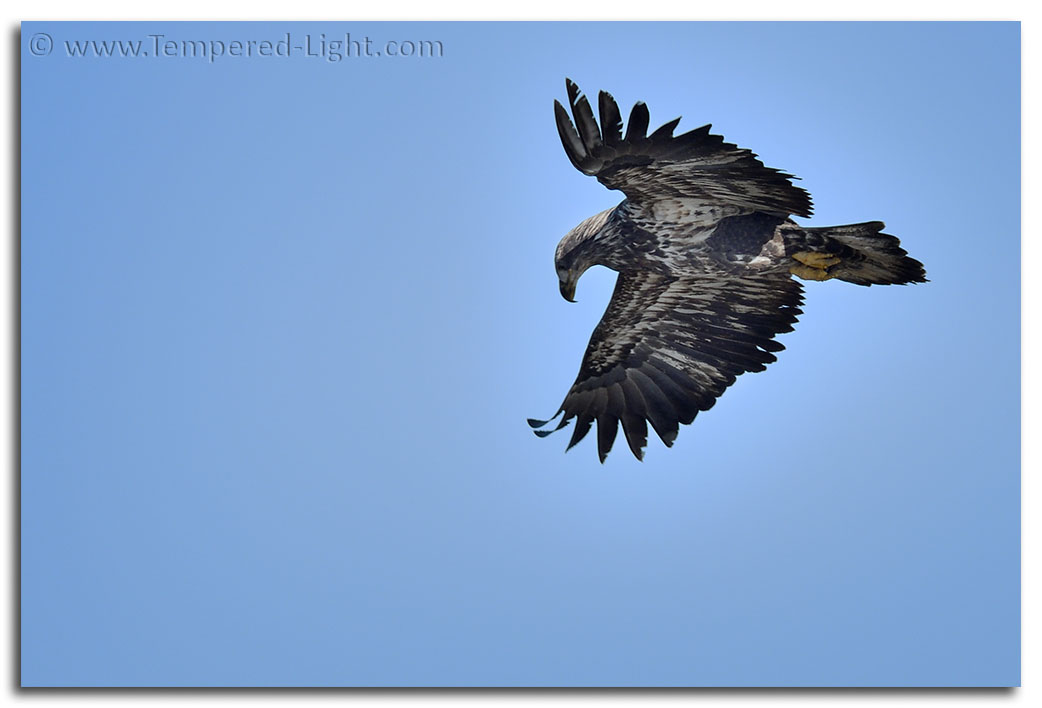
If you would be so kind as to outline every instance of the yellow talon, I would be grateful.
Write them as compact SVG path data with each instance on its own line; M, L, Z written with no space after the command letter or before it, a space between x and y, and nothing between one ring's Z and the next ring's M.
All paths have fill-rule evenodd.
M824 269L840 263L842 259L836 256L824 253L810 252L801 252L792 255L792 257L803 265L818 269Z
M816 268L804 265L795 265L790 267L790 273L805 280L824 281L834 277L828 274L824 268Z

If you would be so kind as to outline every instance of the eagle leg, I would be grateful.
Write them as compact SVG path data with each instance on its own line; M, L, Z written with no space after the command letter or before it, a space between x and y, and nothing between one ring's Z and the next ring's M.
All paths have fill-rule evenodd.
M790 273L805 280L824 281L836 277L828 272L832 267L842 262L841 258L833 254L821 252L804 251L793 254L792 258L798 263L790 267Z
M839 256L832 254L820 252L805 251L793 254L793 258L804 265L813 268L825 269L841 262L842 260Z

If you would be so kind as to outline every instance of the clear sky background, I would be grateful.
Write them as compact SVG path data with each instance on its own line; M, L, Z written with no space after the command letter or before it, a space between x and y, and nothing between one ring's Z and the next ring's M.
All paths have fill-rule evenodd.
M1019 28L1016 24L95 24L29 23L22 25L22 681L24 685L1012 685L1019 682L1019 364L1020 213ZM602 467L592 436L566 455L567 433L537 440L523 421L553 414L574 377L591 331L608 300L615 275L595 268L580 281L575 306L559 298L552 256L558 238L582 219L622 199L571 168L557 138L551 108L568 75L590 94L609 89L624 107L646 100L655 126L682 113L681 131L712 121L715 131L801 178L816 202L815 226L880 219L928 269L928 285L867 289L839 282L807 284L806 312L768 372L744 376L668 450L654 439L642 464L620 444ZM338 38L442 41L442 58L69 58L65 41L128 40L280 40L290 31L294 43Z

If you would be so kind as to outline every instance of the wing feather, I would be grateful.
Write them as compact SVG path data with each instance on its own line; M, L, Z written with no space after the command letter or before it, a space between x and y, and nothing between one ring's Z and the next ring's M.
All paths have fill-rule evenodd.
M588 100L574 83L569 80L566 85L572 112L579 135L588 153L594 153L602 144L599 127L594 117Z
M608 146L613 146L623 141L622 128L623 124L619 108L614 98L608 93L602 90L599 94L599 109L603 141Z
M599 458L602 463L605 461L608 453L612 448L617 435L619 419L608 413L600 415L597 419L597 431L598 453Z
M647 419L662 441L667 447L671 447L678 434L678 429L679 414L667 397L645 371L645 366L632 369L629 373L640 389L647 406Z
M555 115L562 143L572 164L585 174L594 176L608 188L622 190L633 203L651 203L671 197L695 198L710 204L723 204L772 213L809 217L812 210L811 200L806 191L792 184L793 176L764 165L752 151L724 141L722 136L711 134L709 124L674 137L680 118L667 122L648 136L649 114L646 104L639 102L631 110L624 138L619 139L622 133L621 114L614 98L605 92L599 94L600 128L588 100L569 78L566 86L574 127L561 103L555 101Z
M559 102L555 100L555 116L559 134L567 155L574 166L581 171L584 162L588 156L584 145L568 116L566 109Z
M707 266L696 278L681 278L646 272L620 273L610 304L592 336L577 377L560 408L563 424L575 417L576 426L569 443L569 449L583 439L596 420L598 431L598 454L602 462L613 446L620 421L629 447L634 456L642 460L647 440L648 422L668 448L676 440L680 424L690 424L699 412L708 410L741 373L761 371L776 358L773 353L784 349L773 337L791 329L801 311L802 287L786 274L747 272L740 275Z
M582 440L589 431L592 425L594 418L584 413L579 415L576 420L576 424L570 441L566 450L569 450Z
M626 133L625 142L634 145L638 144L646 138L646 134L650 121L650 115L647 106L642 102L637 102L631 110L629 118L629 122Z

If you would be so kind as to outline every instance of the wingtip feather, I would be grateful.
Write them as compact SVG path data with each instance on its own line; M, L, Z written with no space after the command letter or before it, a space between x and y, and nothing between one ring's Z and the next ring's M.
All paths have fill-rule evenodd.
M586 148L565 108L559 101L554 100L555 119L562 144L569 159L576 168L582 171L582 162L587 156Z
M650 119L650 115L646 103L639 101L631 108L625 139L627 142L632 141L638 141L645 138Z

